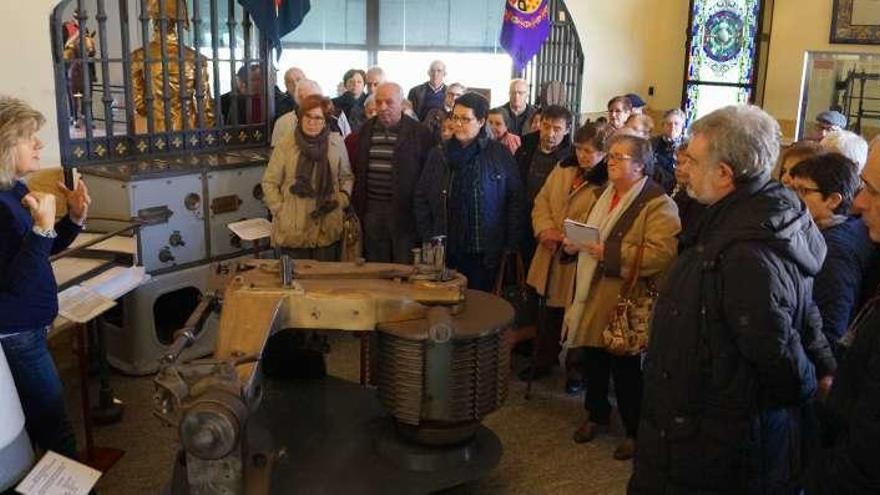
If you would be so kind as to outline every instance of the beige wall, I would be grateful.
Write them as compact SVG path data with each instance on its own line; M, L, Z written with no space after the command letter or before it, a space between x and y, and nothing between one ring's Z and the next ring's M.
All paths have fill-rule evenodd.
M880 53L880 46L829 44L829 37L831 21L832 2L828 0L776 0L773 21L765 95L764 108L781 122L784 131L788 137L792 137L799 107L800 89L805 51L824 51L859 52Z
M604 111L608 99L616 95L635 92L641 95L653 109L665 109L680 105L688 13L688 0L567 0L566 4L573 17L584 50L585 60L584 88L582 98L582 112ZM654 96L648 96L648 86L654 86Z
M0 94L16 96L24 99L39 110L46 116L47 122L39 134L46 145L42 155L43 166L60 166L53 69L49 30L49 15L56 2L52 0L0 0L0 19L6 19L4 30L0 30L0 60L4 61L4 73L0 80Z

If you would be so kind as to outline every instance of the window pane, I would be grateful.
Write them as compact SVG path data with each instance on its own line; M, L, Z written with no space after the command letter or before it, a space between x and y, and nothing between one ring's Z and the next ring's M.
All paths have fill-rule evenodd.
M687 79L708 82L723 82L745 84L750 84L754 69L757 29L760 11L760 0L694 0L692 14L691 41Z
M427 70L431 62L438 59L444 61L447 67L446 83L458 82L470 87L487 89L491 91L491 106L503 105L508 99L508 87L511 75L512 65L511 58L505 53L492 54L486 53L415 52L387 51L379 51L378 56L378 63L385 71L388 80L398 82L404 89L405 94L412 87L427 81Z
M496 48L501 27L504 2L497 0L379 0L380 10L380 45L388 46Z
M284 92L283 72L294 66L302 69L308 79L315 80L321 87L325 96L334 97L338 95L337 86L341 84L344 73L351 68L358 68L365 69L367 65L367 52L359 50L318 50L296 49L285 49L282 53L280 60L276 66L280 68L277 80L278 87Z
M697 119L719 108L729 105L744 104L749 101L750 92L750 88L746 87L730 87L693 84L688 86L687 93L686 113L688 122L692 122Z
M301 43L362 44L366 43L366 0L321 0L311 2L311 8L300 26L281 40L285 42Z

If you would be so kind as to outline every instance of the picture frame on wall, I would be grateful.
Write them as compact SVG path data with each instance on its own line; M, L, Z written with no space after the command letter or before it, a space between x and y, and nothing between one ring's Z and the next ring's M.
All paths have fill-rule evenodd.
M830 43L845 44L880 44L880 0L833 0L833 6L830 39Z

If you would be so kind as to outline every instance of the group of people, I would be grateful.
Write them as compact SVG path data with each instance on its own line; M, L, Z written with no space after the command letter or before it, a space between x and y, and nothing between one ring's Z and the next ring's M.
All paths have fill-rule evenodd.
M467 276L469 287L492 291L503 257L517 252L529 267L527 282L547 304L532 366L519 375L539 378L549 373L563 350L569 392L584 391L585 417L572 439L582 444L609 430L614 398L626 434L612 454L616 459L635 459L629 490L634 493L716 491L725 493L831 493L835 487L852 486L856 492L878 487L880 473L870 467L879 441L876 414L880 411L873 268L880 239L880 147L867 160L867 143L844 126L818 126L820 133L810 143L797 143L781 153L779 124L756 106L725 107L694 121L685 140L685 114L677 108L663 113L659 133L638 95L614 96L609 102L607 116L573 130L573 116L564 106L527 103L528 84L521 80L511 81L508 104L492 109L486 99L460 85L444 85L442 62L431 63L429 81L410 90L407 99L398 84L384 80L381 70L345 73L350 92L332 101L319 94L300 97L290 128L275 131L288 135L277 142L264 181L267 203L275 216L273 240L283 248L320 259L338 259L340 210L349 204L363 221L364 256L369 261L410 263L410 249L439 234L447 236L449 266ZM604 338L624 288L630 297L655 296L648 346L631 353L611 352ZM334 136L327 124L337 114L360 114L356 108L363 101L365 120L347 135ZM564 229L565 218L585 223L598 231L598 243L579 243L567 238ZM370 73L382 75L366 92ZM310 139L321 139L330 145L308 146ZM840 114L822 113L819 124Z
M821 113L817 143L798 143L781 152L778 122L755 106L729 106L693 121L685 139L685 115L676 108L664 113L658 134L638 95L617 96L608 101L607 116L574 129L572 113L562 105L529 105L527 81L512 80L507 104L491 109L487 98L458 84L445 85L445 65L435 60L428 69L429 80L406 93L379 68L346 71L343 95L331 100L298 68L287 70L275 107L291 109L277 117L272 138L274 148L261 185L273 223L272 245L295 258L340 260L345 217L354 212L363 226L363 256L367 261L410 263L413 248L439 235L447 236L448 265L465 275L471 288L492 291L504 256L521 255L528 267L527 282L547 306L528 377L548 375L563 350L569 392L583 392L586 416L573 434L574 442L587 443L609 430L614 398L626 435L612 453L617 460L635 459L630 493L870 493L880 488L880 310L874 266L880 234L880 149L844 129L836 112ZM58 381L45 345L46 329L58 311L48 254L67 247L85 222L90 200L84 183L59 188L68 203L68 214L56 223L53 197L28 191L22 179L39 165L41 115L17 99L0 97L0 339L19 389L32 436L42 448L75 454ZM609 348L605 336L624 290L629 297L654 297L648 344L625 353ZM581 222L598 231L596 242L580 243L565 236L565 219Z

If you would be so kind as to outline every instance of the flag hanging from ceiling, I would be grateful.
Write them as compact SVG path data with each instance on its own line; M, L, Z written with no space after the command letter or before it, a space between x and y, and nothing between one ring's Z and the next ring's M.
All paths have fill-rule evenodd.
M525 66L539 51L542 45L549 35L551 29L549 6L549 0L506 0L506 5L500 39L500 44L508 53L512 57L517 70L521 71Z
M238 0L241 5L249 12L254 22L276 50L276 56L280 57L282 48L280 39L298 27L302 23L303 19L310 9L310 0Z

